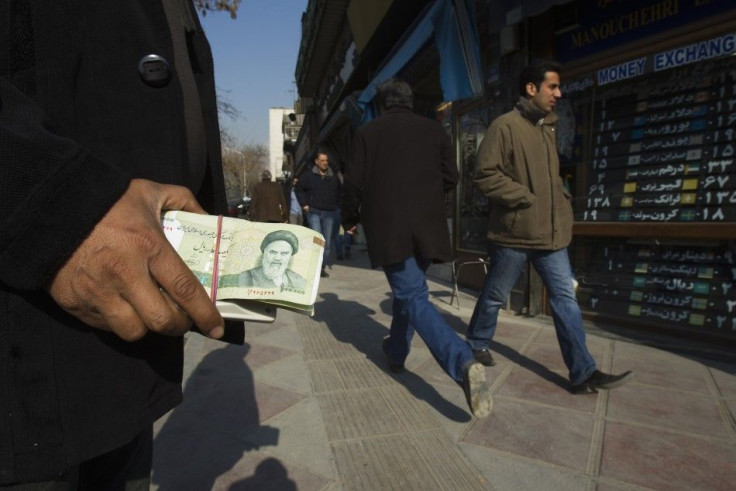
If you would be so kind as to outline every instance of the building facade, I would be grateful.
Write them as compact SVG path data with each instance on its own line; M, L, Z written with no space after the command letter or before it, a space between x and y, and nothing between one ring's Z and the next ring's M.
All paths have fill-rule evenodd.
M290 162L290 154L285 152L285 146L288 142L287 139L293 139L292 132L287 124L285 127L285 121L289 121L289 114L293 114L294 108L277 107L273 107L269 109L269 169L273 180L283 180L288 177Z
M559 105L558 149L562 160L562 178L573 194L576 220L570 255L580 286L578 297L587 319L611 321L645 331L653 330L720 343L736 344L736 247L736 172L733 134L736 123L736 4L728 0L528 0L342 1L312 0L303 16L303 36L296 76L305 124L294 147L297 169L318 146L326 147L348 166L351 134L371 112L370 88L388 76L399 75L415 87L418 111L442 121L453 137L462 181L447 206L458 258L483 256L489 203L472 185L475 154L491 120L510 109L518 97L516 76L531 58L550 57L563 63L563 97ZM518 281L510 300L512 310L532 315L549 314L544 288L532 269ZM482 269L465 272L461 282L476 289L482 282ZM439 24L455 24L450 37Z

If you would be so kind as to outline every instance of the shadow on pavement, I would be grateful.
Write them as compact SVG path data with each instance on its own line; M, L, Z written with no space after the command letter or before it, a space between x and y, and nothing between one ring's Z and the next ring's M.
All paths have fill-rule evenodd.
M287 477L287 470L279 460L271 457L263 460L257 467L253 476L247 478L233 483L227 490L232 491L276 490L280 491L296 491L297 487L295 482Z
M278 438L278 429L260 426L258 407L255 398L252 372L244 360L251 346L245 343L243 346L226 345L208 353L194 370L186 383L184 391L184 402L172 411L154 440L154 451L152 481L153 487L161 491L200 490L213 489L217 478L231 470L245 453L257 449L261 445L276 445ZM264 460L252 479L262 479L262 475L281 475L274 472L275 465ZM257 432L257 441L249 441L248 436Z
M351 344L359 351L365 354L366 358L391 375L401 381L414 397L427 402L445 417L453 421L462 422L470 421L471 417L467 410L458 406L444 398L435 388L420 377L407 370L398 376L388 371L386 359L382 351L382 340L388 333L388 329L384 326L370 317L376 312L355 301L341 300L335 293L324 293L320 296L324 299L319 305L315 319L324 322L338 341ZM350 323L344 320L350 318ZM448 382L452 383L449 377Z

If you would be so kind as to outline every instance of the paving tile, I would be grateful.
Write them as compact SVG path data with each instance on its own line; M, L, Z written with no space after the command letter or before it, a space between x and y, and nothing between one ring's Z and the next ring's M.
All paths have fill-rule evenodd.
M327 393L317 396L322 413L327 426L328 440L333 441L354 438L363 438L372 436L424 430L438 428L432 413L416 402L413 396L402 387L395 386L375 389Z
M245 491L262 489L279 490L317 491L323 489L330 483L329 479L312 473L305 469L291 465L267 454L255 452L246 454L227 472L221 475L216 479L213 488L182 487L177 489L213 489L213 491Z
M731 418L730 419L730 423L732 428L732 434L736 439L736 399L725 399L723 402L726 408L729 413L727 417Z
M279 432L263 422L274 414L296 404L302 396L257 382L250 386L233 383L217 385L215 376L199 378L188 385L184 402L155 426L153 470L153 483L162 490L185 489L212 489L217 478L230 470L246 453L251 452L263 445L277 445ZM254 432L259 432L260 440L256 442L250 441ZM232 377L237 382L245 382L245 378L236 375Z
M312 373L314 384L314 389L317 394L339 390L357 390L390 385L394 382L389 374L372 362L364 358L344 358L335 360L326 360L315 362L311 362L307 365Z
M617 342L615 346L615 357L638 358L652 362L657 362L671 360L680 360L684 357L676 352L644 344L632 342Z
M567 370L561 362L552 362L553 358L560 357L558 348L550 345L532 345L524 354L513 350L500 350L505 356L496 356L498 347L494 347L494 357L498 364L490 369L495 373L487 374L488 379L492 384L499 371L509 366L513 370L517 370L527 371L544 380L566 390L569 386L567 375Z
M284 461L312 471L320 475L334 479L338 478L335 467L333 453L328 441L323 418L316 399L306 399L283 412L268 420L266 424L249 433L246 438L255 448L268 453Z
M736 364L717 363L713 363L709 370L716 384L721 396L730 399L736 399Z
M258 381L255 381L255 399L261 422L265 421L277 414L296 404L306 397L301 394Z
M343 485L345 490L416 490L420 491L440 489L451 490L489 490L489 484L479 471L467 463L465 458L442 431L403 435L390 435L368 439L340 441L333 444L338 470L343 479Z
M469 426L475 421L468 408L463 391L458 386L440 385L428 385L420 377L413 376L403 383L412 396L432 414L436 423L448 434L453 441L459 441L466 432Z
M543 344L536 342L529 347L520 357L527 358L523 361L530 361L552 371L561 372L567 372L567 368L563 360L559 347L555 344Z
M328 392L333 392L339 390L347 390L343 379L338 372L332 360L311 361L307 365L313 386L313 390L316 394Z
M288 317L291 313L287 313L284 309L277 309L276 321L270 323L250 322L246 323L244 333L246 342L250 342L260 337L289 324L288 319L284 319L284 317Z
M643 386L634 383L630 383L609 392L608 417L612 419L635 423L639 423L715 437L722 437L728 428L719 411L716 400L708 395L690 393L650 386Z
M588 489L588 484L590 480L587 476L541 462L510 455L483 447L466 444L462 444L461 449L475 467L479 469L489 483L492 490L497 491L539 490L550 491L584 491Z
M480 420L470 429L462 441L491 448L511 454L562 466L583 472L586 468L591 443L594 419L591 414L498 397L495 397L493 411L490 417Z
M301 315L297 320L297 324L303 345L303 353L306 361L330 359L345 357L351 357L360 356L360 352L350 343L338 340L335 336L325 324Z
M733 490L736 479L736 447L719 441L673 433L662 430L630 425L623 423L607 422L605 430L600 471L600 476L654 489L671 490Z
M259 346L255 350L253 345L246 345L249 349L245 353L245 363L250 370L255 370L272 363L279 362L285 358L289 357L295 354L294 351L271 346Z
M195 368L184 387L184 402L174 410L170 418L195 425L224 425L235 424L235 427L257 426L260 421L256 392L256 386L251 369L244 360L244 353L248 352L249 346L238 346L226 345L226 346L208 353ZM303 397L293 394L293 403Z
M300 336L296 327L292 321L290 325L281 326L277 328L271 329L252 339L246 339L246 341L254 345L267 345L289 350L297 352L301 352L303 348ZM301 315L289 311L287 315Z
M669 388L704 394L710 394L708 380L710 376L704 366L698 362L679 356L663 356L658 359L646 359L624 355L617 352L613 364L613 372L622 372L628 370L634 371L634 381L638 384Z
M495 394L501 397L508 397L557 406L591 413L595 412L597 405L597 396L592 394L588 395L575 395L569 392L567 378L561 373L548 372L540 374L524 367L516 366L511 371L503 384Z
M295 391L307 395L312 394L312 386L307 367L301 354L293 354L293 355L255 370L254 374L254 378L260 381L286 389Z
M505 338L501 336L496 336L489 346L495 361L498 363L506 362L511 363L517 363L519 360L524 358L524 355L520 354L522 350L527 343L527 339L521 339Z
M624 483L608 479L599 479L595 487L595 491L630 491L634 490L639 491L647 491L651 488L645 488L637 486L634 486L628 483Z

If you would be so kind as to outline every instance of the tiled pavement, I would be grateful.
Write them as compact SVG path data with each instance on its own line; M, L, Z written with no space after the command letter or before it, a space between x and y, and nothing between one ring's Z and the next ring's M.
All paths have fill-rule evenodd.
M186 339L185 402L156 424L153 489L164 490L436 490L527 490L736 489L736 355L703 356L694 349L685 354L674 344L665 348L596 329L588 334L588 344L601 369L613 371L635 370L635 380L618 389L593 395L571 395L567 390L566 372L550 322L506 315L501 318L493 350L499 364L486 370L496 404L488 419L471 418L462 391L438 366L419 338L415 338L405 374L397 376L388 373L380 345L390 323L390 292L382 272L368 269L366 255L356 250L353 260L338 263L322 283L314 318L281 310L274 324L249 324L244 347L229 346L194 335ZM451 326L463 334L474 301L464 294L461 309L448 305L450 291L445 283L429 282L435 304Z

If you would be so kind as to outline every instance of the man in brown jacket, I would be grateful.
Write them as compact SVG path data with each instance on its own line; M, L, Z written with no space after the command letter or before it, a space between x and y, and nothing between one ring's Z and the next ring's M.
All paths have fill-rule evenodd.
M413 95L409 85L399 79L389 79L379 86L378 95L382 115L357 129L352 158L345 174L343 208L343 228L351 234L358 222L362 222L366 237L369 256L373 267L382 266L393 293L393 315L389 336L383 340L383 349L392 372L402 372L415 329L440 365L463 389L471 412L478 417L487 416L491 412L492 398L486 385L484 367L474 360L470 347L445 321L429 300L425 274L430 263L449 260L453 255L444 210L445 194L456 186L458 175L449 139L444 128L438 122L413 114Z
M261 176L261 182L256 185L253 190L249 212L249 216L252 221L260 222L283 223L288 223L288 209L283 191L279 184L271 180L272 176L270 171L264 170Z
M619 386L631 377L631 371L616 376L600 372L586 346L581 313L575 297L572 273L567 251L572 235L573 216L570 196L559 177L559 160L556 145L556 124L558 119L554 111L557 100L562 96L560 89L560 65L555 62L536 60L521 71L519 88L521 96L514 109L493 121L479 149L474 183L491 201L488 232L490 265L486 279L469 325L467 338L478 361L488 366L496 364L488 348L496 328L498 313L527 261L531 261L547 288L558 340L574 393L590 393Z

